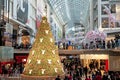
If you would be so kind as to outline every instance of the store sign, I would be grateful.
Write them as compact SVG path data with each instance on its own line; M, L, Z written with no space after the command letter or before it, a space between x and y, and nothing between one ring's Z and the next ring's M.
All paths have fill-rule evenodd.
M13 59L14 51L13 47L8 47L0 46L0 61L5 61Z
M80 57L80 59L109 59L109 55L103 54L81 54Z
M13 9L13 18L14 18L19 21L23 23L23 24L27 23L28 19L28 0L14 0L13 5L14 6Z
M116 4L116 20L119 21L120 21L120 3Z

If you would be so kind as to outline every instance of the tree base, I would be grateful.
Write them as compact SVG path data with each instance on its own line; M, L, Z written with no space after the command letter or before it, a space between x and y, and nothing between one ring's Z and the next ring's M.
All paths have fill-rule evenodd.
M29 76L22 74L21 75L22 80L56 80L54 79L58 76ZM59 77L62 79L64 79L64 75L63 75Z

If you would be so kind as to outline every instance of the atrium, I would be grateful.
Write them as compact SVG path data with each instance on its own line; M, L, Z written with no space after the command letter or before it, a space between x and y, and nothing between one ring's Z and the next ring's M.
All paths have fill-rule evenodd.
M94 80L98 80L98 76L102 80L120 80L120 0L0 0L0 80L40 80Z

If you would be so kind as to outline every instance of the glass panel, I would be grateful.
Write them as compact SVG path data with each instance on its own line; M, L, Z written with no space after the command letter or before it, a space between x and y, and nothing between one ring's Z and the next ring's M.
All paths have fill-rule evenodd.
M101 7L103 8L101 8L102 10L102 15L108 14L106 13L109 11L106 10L104 6L106 6L108 8L109 8L109 4L103 4L105 5Z
M116 4L111 4L111 10L110 8L111 12L112 13L116 13Z
M110 22L110 28L115 28L115 23L114 22Z
M102 18L102 28L108 28L109 26L109 19L107 18Z
M120 27L120 22L117 22L115 23L116 27Z

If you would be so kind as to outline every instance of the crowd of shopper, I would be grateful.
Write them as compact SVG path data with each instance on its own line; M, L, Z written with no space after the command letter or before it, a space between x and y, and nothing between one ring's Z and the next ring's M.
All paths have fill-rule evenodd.
M119 37L117 38L116 38L108 40L95 39L94 41L89 41L84 43L84 42L80 44L81 43L77 44L71 43L70 44L67 42L61 42L58 44L57 44L59 49L63 49L62 50L66 49L66 50L70 48L68 47L72 46L73 51L75 49L81 50L79 49L115 49L120 48L120 37Z
M20 75L22 72L24 68L24 64L22 63L17 64L16 62L12 64L7 64L1 65L1 67L0 72L1 76L8 77L20 77Z
M17 43L13 43L12 46L16 49L31 49L32 47L33 46L29 43L23 44L22 42L19 46Z
M89 66L83 66L81 63L80 59L78 58L70 58L66 59L63 59L62 62L64 66L65 75L64 80L84 80L82 79L87 80L120 80L120 72L107 71L107 72L104 70L99 69L97 66L95 67L90 68L90 64ZM12 77L20 77L20 75L22 72L24 68L24 64L23 63L19 63L19 64L15 62L11 65L1 65L2 67L1 66L1 70L0 72L1 76ZM60 75L58 75L55 80L63 80Z
M119 48L120 46L120 39L113 39L106 41L102 40L92 41L89 43L84 44L82 45L82 49L99 49L97 48L102 49L110 49Z
M72 60L68 59L66 63L66 59L65 59L62 61L64 65L65 73L66 74L64 80L84 80L82 79L87 80L120 80L120 72L107 71L95 68L96 69L89 69L91 68L87 66L83 66L80 61L79 59L75 58L71 59ZM54 80L63 80L59 77L61 76L56 76L58 77Z

